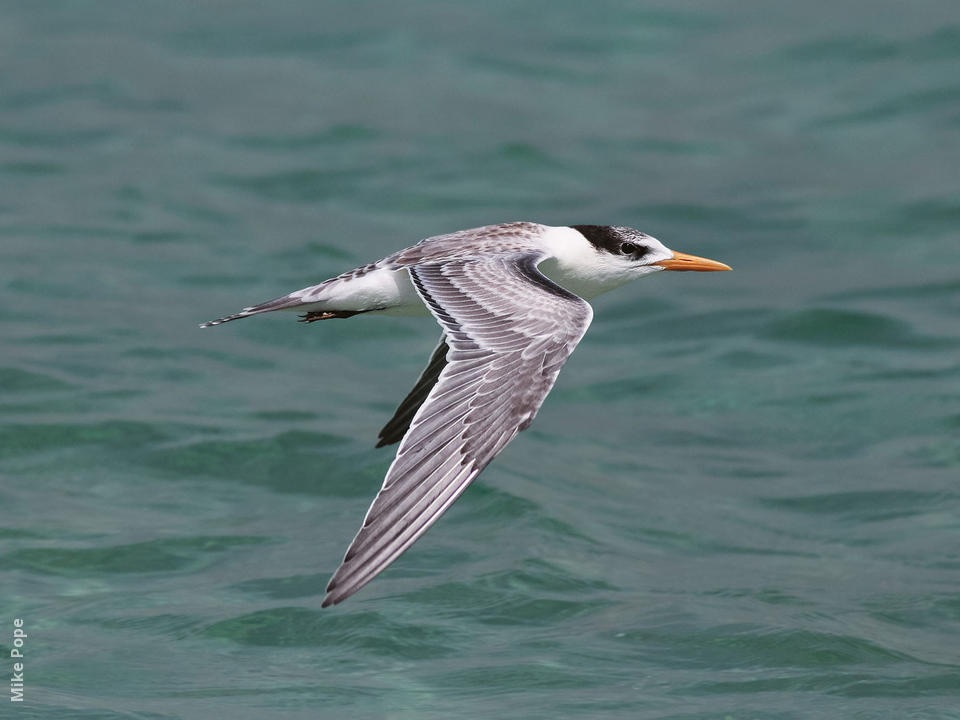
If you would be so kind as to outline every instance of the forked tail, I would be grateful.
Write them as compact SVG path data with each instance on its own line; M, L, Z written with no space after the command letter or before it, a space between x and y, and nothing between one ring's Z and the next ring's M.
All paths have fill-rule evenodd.
M303 301L302 296L303 290L253 306L247 307L237 313L199 324L201 328L211 327L258 314L279 310L287 310L305 306L313 303Z

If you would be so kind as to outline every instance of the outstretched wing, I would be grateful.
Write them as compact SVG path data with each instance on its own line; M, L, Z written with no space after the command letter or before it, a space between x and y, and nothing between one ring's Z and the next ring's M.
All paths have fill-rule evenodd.
M421 374L414 387L403 400L392 417L379 433L377 447L383 447L400 441L408 429L415 414L425 401L430 391L436 383L442 370L446 365L446 356L449 348L444 333L432 354L427 366Z
M418 292L444 330L447 345L446 364L410 424L382 485L345 557L329 583L323 607L343 601L379 574L421 536L518 432L530 425L563 365L584 334L593 316L590 304L547 279L535 266L544 257L538 252L517 252L452 262L420 264L407 268Z

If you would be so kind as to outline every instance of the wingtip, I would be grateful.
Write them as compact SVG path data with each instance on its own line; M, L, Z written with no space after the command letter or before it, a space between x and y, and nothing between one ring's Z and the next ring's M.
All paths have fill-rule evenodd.
M341 592L334 592L338 589L338 584L336 580L332 578L325 589L325 596L321 604L321 608L327 608L338 604L347 598L351 593L344 593L341 588Z

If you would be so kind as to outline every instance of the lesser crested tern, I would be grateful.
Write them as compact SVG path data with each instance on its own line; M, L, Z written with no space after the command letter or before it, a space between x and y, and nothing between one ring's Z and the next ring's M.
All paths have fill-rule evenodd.
M554 227L528 222L515 222L475 228L429 238L385 258L314 285L201 325L208 327L275 310L301 311L306 322L373 313L396 315L431 313L442 328L441 339L419 379L379 435L378 447L400 442L397 453L361 526L326 589L323 608L344 601L382 572L428 529L503 448L532 422L562 367L590 325L594 313L587 300L634 279L660 271L720 271L732 269L723 263L670 250L652 236L628 227L585 225Z

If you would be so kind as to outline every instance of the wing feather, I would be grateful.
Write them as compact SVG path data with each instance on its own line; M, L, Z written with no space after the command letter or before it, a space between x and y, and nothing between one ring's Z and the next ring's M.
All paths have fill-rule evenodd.
M444 330L444 336L414 388L380 434L381 445L403 437L395 457L359 531L328 586L323 606L340 603L382 572L438 519L483 469L532 420L555 381L559 371L589 326L593 313L588 303L553 283L535 268L544 254L531 249L511 248L509 252L413 265L407 267L418 293Z
M434 386L440 373L446 365L446 357L448 350L445 335L442 335L438 344L432 354L427 366L408 395L403 400L392 417L379 433L377 447L383 447L400 441L408 429L412 418L423 403Z

